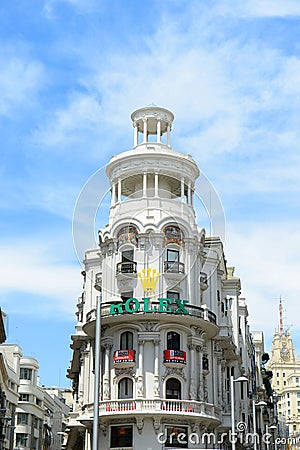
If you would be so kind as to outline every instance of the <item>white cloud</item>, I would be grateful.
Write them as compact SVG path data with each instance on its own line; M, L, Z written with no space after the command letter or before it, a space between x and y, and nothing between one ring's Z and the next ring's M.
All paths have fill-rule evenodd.
M1 304L4 310L15 313L29 314L39 317L45 317L51 313L54 316L58 317L62 314L66 317L70 317L74 318L73 314L76 300L81 291L80 266L73 263L68 263L66 257L62 257L62 253L60 246L59 239L54 239L49 236L45 236L44 240L34 239L30 239L14 240L14 242L4 243L0 243L1 255L2 255L0 264L1 278L0 282L1 294ZM22 299L22 293L33 296L31 301L27 300L25 305ZM8 304L8 293L13 293L15 299L13 304ZM37 295L43 298L39 303L34 302Z
M246 298L250 315L249 320L252 330L263 330L269 342L278 323L279 319L278 313L279 297L283 298L286 310L285 326L292 325L291 332L300 328L297 319L300 315L299 290L299 284L300 262L299 257L300 241L299 222L286 222L279 219L277 223L252 223L228 224L227 229L227 256L228 264L236 267L235 275L241 277L242 287L242 293ZM300 341L295 341L298 353L300 351Z
M76 93L71 96L69 103L65 106L58 109L53 113L53 117L49 118L47 123L41 125L38 129L33 132L32 137L33 141L44 147L56 147L59 152L62 146L66 146L72 144L77 144L82 141L87 137L87 142L89 142L88 136L100 127L100 123L102 115L101 107L97 100L91 96Z
M41 62L22 54L21 49L13 48L7 48L3 46L2 54L0 58L0 89L1 93L0 102L0 115L8 116L12 117L20 110L24 112L33 105L37 94L41 88L45 81L45 73L44 68Z

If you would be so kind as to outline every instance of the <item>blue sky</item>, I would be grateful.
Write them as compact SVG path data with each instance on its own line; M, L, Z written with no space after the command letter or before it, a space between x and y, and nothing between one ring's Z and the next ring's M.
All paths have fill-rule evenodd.
M226 215L226 252L228 264L236 266L236 275L242 278L243 294L247 299L252 330L264 330L268 349L278 318L278 296L283 296L286 324L290 326L298 354L300 350L299 254L300 248L299 216L300 190L300 127L300 4L298 0L190 1L167 1L34 0L0 1L0 129L1 137L0 196L1 306L8 315L8 342L17 342L23 349L23 353L39 359L41 383L49 385L69 386L69 382L64 378L71 356L69 344L75 323L75 306L82 287L81 268L74 251L72 237L72 217L77 198L86 181L115 154L132 147L133 137L130 115L133 110L152 103L170 109L175 115L172 140L173 148L193 155L200 168L213 184L221 199Z

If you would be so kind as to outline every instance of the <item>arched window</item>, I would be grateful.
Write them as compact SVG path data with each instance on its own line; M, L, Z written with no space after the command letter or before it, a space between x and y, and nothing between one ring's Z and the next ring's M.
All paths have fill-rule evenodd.
M118 399L132 399L133 397L133 381L129 378L123 378L119 381L118 388Z
M133 333L129 331L125 331L127 332L123 332L120 337L120 350L132 350L133 348Z
M167 349L170 350L180 350L180 336L177 332L171 331L167 333Z
M175 378L169 378L166 383L166 399L181 399L181 385L180 381Z

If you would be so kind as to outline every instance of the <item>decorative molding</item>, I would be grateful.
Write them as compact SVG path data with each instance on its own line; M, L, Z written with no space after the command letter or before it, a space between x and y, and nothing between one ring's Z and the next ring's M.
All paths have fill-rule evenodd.
M153 427L157 435L158 431L159 432L161 425L161 421L160 419L155 417L154 419L153 417Z
M142 432L144 425L144 419L140 417L137 416L136 419L136 424L139 434L142 434Z
M172 375L176 375L180 377L185 381L186 381L186 378L182 368L166 368L164 375L161 378L162 381L164 382L164 381L167 377Z
M107 422L101 422L99 426L105 437L107 434L107 430L108 426Z
M134 369L135 368L115 368L115 375L114 380L116 383L116 380L118 377L126 375L131 377L134 378L136 377L136 373Z

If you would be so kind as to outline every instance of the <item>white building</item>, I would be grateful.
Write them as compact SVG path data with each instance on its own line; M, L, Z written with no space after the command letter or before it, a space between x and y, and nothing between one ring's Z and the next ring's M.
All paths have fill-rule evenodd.
M127 449L198 448L204 438L202 447L226 447L226 441L218 444L209 440L205 433L212 433L217 438L231 428L230 378L242 375L249 379L249 388L235 384L235 418L252 426L250 401L248 394L253 388L252 379L255 375L254 350L249 331L247 304L240 296L241 286L239 278L234 276L234 268L227 267L221 240L217 237L207 237L204 229L198 227L194 207L195 182L200 173L192 156L172 150L170 142L173 114L164 108L148 107L135 111L131 116L134 129L134 148L112 157L106 169L111 188L111 202L108 224L99 234L99 248L87 250L85 255L84 290L78 304L76 332L72 337L73 356L68 373L73 382L74 402L68 429L67 449L91 449L94 407L96 299L101 291L101 361L99 449Z

